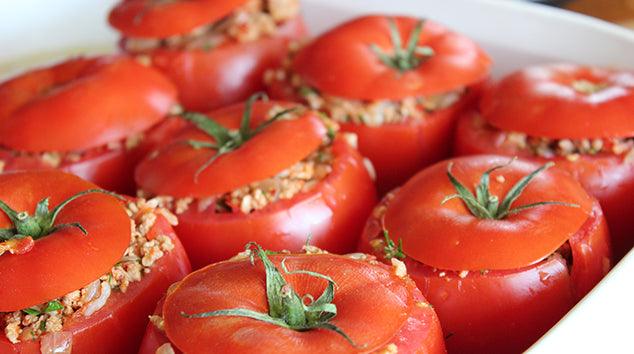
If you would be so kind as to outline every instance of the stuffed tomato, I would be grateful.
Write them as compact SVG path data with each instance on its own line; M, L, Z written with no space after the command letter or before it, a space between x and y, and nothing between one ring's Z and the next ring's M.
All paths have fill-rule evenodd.
M448 156L456 113L471 100L470 87L487 77L490 64L488 56L472 41L434 22L405 17L367 16L349 21L329 31L294 53L283 68L268 71L264 77L271 97L302 102L317 110L325 112L341 125L343 130L358 134L360 152L372 161L377 171L378 188L382 194L402 183L423 167Z
M186 249L195 268L229 258L241 249L246 242L255 241L272 250L300 250L309 238L314 245L335 252L346 252L354 249L366 219L376 201L376 193L367 165L353 146L353 137L336 133L337 126L326 118L300 107L255 100L255 95L245 104L240 104L213 112L207 116L199 114L185 114L184 119L192 121L164 147L149 155L136 169L136 179L141 195L160 197L179 217L177 232Z
M3 331L0 340L0 353L133 353L137 351L148 316L170 284L184 277L191 269L187 257L170 224L176 218L165 210L155 208L157 203L123 198L99 189L93 184L62 171L41 171L8 173L0 176L0 323Z
M133 170L147 148L144 142L145 133L161 123L176 105L176 89L165 77L156 70L143 66L132 59L119 57L73 59L47 68L30 71L0 84L0 171L47 169L57 168L77 175L109 190L129 193L134 191Z
M184 352L189 353L252 353L255 347L259 353L277 353L281 352L304 353L446 353L442 333L436 314L409 277L402 262L394 260L392 267L378 263L373 257L362 254L332 255L308 245L304 254L278 253L263 250L259 245L248 244L246 251L229 260L208 266L193 273L170 288L166 296L160 303L147 329L140 353L144 354Z
M530 67L513 73L492 86L484 93L479 111L468 112L460 119L455 144L456 154L492 153L526 157L540 162L553 161L574 175L588 191L598 199L605 213L611 235L615 261L621 258L634 246L634 225L631 221L634 209L631 201L634 197L634 122L631 118L634 107L634 74L629 72L566 64Z
M109 23L122 33L121 47L126 53L142 56L167 75L178 87L180 100L186 108L199 111L213 109L243 100L256 91L262 89L262 75L266 69L280 65L290 42L305 37L306 31L299 10L299 0L241 0L219 1L215 0L173 1L130 0L119 3L110 13Z
M387 195L375 209L367 225L360 245L362 250L371 252L384 259L397 258L403 260L422 293L434 307L442 324L448 350L455 353L513 353L525 350L551 327L605 275L610 268L609 235L599 203L585 192L581 185L565 171L554 168L545 172L550 164L540 166L531 162L490 155L454 159L439 163L420 172L399 189Z

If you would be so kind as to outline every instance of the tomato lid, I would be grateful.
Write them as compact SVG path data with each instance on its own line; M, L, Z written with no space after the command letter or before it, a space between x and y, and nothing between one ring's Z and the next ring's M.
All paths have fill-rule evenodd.
M490 87L483 95L481 103L481 112L489 123L500 129L525 133L532 136L556 139L574 139L597 138L630 137L634 135L634 120L631 115L634 110L634 73L625 71L583 66L572 64L555 64L551 65L534 66L519 70L509 75Z
M201 318L187 318L182 315L225 309L241 308L262 313L268 313L265 270L261 261L257 260L254 265L247 259L217 263L192 273L171 289L165 300L163 312L166 333L171 342L182 352L199 352L203 347L206 351L231 353L251 351L255 348L266 348L270 351L289 352L360 352L339 334L325 329L298 331L249 318L229 316ZM282 269L280 264L283 258L288 271L306 270L330 277L336 284L333 302L336 306L338 314L329 322L337 326L359 345L365 345L364 351L372 352L386 346L406 323L416 303L414 298L415 286L410 279L397 277L389 267L381 264L374 265L344 256L325 254L306 255L270 255L270 259L278 269ZM326 281L307 274L288 274L281 271L288 284L300 295L309 294L316 300L328 285Z
M297 118L277 120L234 150L218 157L204 169L200 169L216 155L216 150L205 148L195 148L186 143L191 140L213 144L214 140L196 127L188 126L167 145L142 161L136 168L135 179L141 189L152 194L179 197L206 197L224 193L245 185L271 177L300 161L316 150L322 143L327 133L327 129L317 114L311 111L299 113ZM209 116L226 128L236 131L239 127L246 109L246 104L239 104L211 112ZM276 107L288 107L288 104L271 102L255 102L251 114L251 128L255 128L266 120L269 112Z
M173 85L156 70L144 66L129 58L116 58L74 59L51 67L27 72L0 85L0 145L16 150L34 152L83 150L104 145L144 131L164 118L176 101L176 91Z
M406 17L364 16L340 25L320 36L297 54L292 68L310 85L327 94L354 99L376 100L381 99L402 99L408 97L443 93L462 88L481 80L487 75L491 62L488 56L471 40L459 34L450 31L443 26L432 21L424 21L417 43L420 51L434 53L426 58L424 53L413 57L420 64L407 70L400 71L382 62L376 52L377 49L390 57L397 47L408 46L410 36L416 36L415 30L419 20L414 18ZM390 31L396 31L401 42L402 46L395 45Z
M410 257L427 265L441 269L458 271L465 270L473 271L495 269L516 269L536 263L550 255L580 229L591 213L594 201L569 174L562 170L555 168L536 174L513 204L513 208L540 202L552 201L575 204L579 207L560 205L542 205L517 212L502 219L481 219L473 215L461 199L453 199L442 203L445 198L456 194L456 189L449 179L447 173L449 163L453 163L451 172L462 185L469 189L478 184L483 173L494 166L507 164L510 158L488 155L481 155L454 159L436 164L422 171L411 179L398 191L389 205L385 217L385 227L393 239L402 238L404 252ZM490 175L490 194L498 197L500 204L511 188L522 178L536 170L539 166L530 162L518 160L505 167L496 170Z
M109 23L124 35L132 37L161 38L189 33L194 29L201 26L211 24L220 19L248 1L244 0L190 0L186 1L178 0L124 0L112 9L108 18Z
M54 225L78 223L88 232L85 236L77 227L65 227L36 240L32 250L23 254L11 254L7 251L0 256L0 278L2 282L0 289L0 312L9 312L16 311L46 302L83 287L107 273L111 268L123 255L130 242L130 221L121 202L114 197L102 194L94 193L82 196L66 205L59 213ZM62 202L79 192L97 188L94 184L83 180L78 177L55 170L46 171L11 173L0 175L0 200L17 211L25 211L33 215L37 203L48 196L51 210ZM13 226L6 213L0 211L0 228L7 229Z

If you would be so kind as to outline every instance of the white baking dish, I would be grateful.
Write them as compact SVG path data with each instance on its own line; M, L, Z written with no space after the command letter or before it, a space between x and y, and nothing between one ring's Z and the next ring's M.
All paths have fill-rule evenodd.
M305 12L310 28L316 33L338 22L363 13L397 13L433 18L473 38L483 45L495 60L495 76L527 64L563 60L634 69L634 32L596 20L559 10L511 0L303 0ZM70 55L85 53L100 53L114 50L117 35L106 27L106 13L115 1L60 0L53 2L42 0L0 1L0 49L0 79L30 66L57 60ZM631 320L634 316L634 254L630 254L577 306L529 351L539 353L634 353Z

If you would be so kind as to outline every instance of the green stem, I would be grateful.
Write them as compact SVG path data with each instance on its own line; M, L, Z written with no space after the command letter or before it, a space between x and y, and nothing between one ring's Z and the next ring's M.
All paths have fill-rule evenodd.
M389 54L375 44L370 45L370 48L381 62L385 65L399 71L401 73L415 69L421 65L425 61L435 54L433 49L428 46L419 46L420 36L424 26L424 20L419 20L409 36L407 43L407 47L403 48L402 44L401 35L395 21L392 17L388 22L391 41L393 46L393 54Z
M580 207L576 204L557 201L547 201L532 203L521 206L515 208L511 208L512 204L517 200L531 181L540 173L553 166L554 162L549 162L523 177L506 193L501 203L498 197L490 193L490 174L497 170L508 166L515 161L515 157L507 163L495 166L484 172L475 188L476 195L463 186L451 172L453 163L448 163L447 176L457 192L444 198L440 203L443 204L450 200L458 198L462 200L465 205L474 216L481 219L495 219L500 220L528 209L546 205L557 205L569 207Z
M241 308L225 309L194 314L180 313L187 318L203 318L223 316L230 316L245 317L298 331L307 331L317 329L326 329L339 334L355 347L359 347L343 330L328 321L337 316L337 308L333 301L335 294L335 282L331 277L315 272L304 270L297 270L291 271L286 267L285 258L281 262L281 267L285 274L302 274L326 280L328 284L326 288L317 300L312 301L313 297L309 293L302 299L285 279L268 257L267 252L255 243L248 243L246 249L252 252L251 256L257 255L263 263L266 276L266 294L269 308L268 313L262 313L247 309ZM310 299L312 303L304 304L304 298Z
M62 228L71 227L77 228L86 235L88 234L87 230L78 222L74 222L55 225L54 224L59 214L68 204L81 197L90 194L99 193L114 196L119 199L124 200L124 198L115 193L99 189L90 189L78 193L66 199L59 204L51 211L49 211L49 198L45 198L36 204L34 216L25 211L18 212L9 206L4 202L0 200L0 209L5 212L13 224L13 228L0 230L0 239L5 241L30 236L35 240L49 235Z
M210 117L199 113L191 112L187 112L181 115L186 120L190 122L197 128L211 138L214 142L201 141L197 140L187 140L185 143L195 149L207 149L216 150L216 153L206 160L200 168L198 168L194 176L194 182L198 183L199 175L216 161L220 157L237 149L256 135L262 132L265 128L285 115L295 110L296 108L283 110L271 118L263 122L254 128L251 128L251 123L253 106L257 100L261 99L265 100L269 98L263 93L256 93L247 100L245 106L239 129L237 130L231 130L223 126Z

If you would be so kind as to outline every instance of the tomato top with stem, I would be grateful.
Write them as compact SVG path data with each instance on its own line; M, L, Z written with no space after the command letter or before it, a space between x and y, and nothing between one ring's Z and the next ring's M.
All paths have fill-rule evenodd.
M347 22L332 29L316 39L298 53L293 63L293 69L311 86L327 94L354 99L374 100L383 99L396 99L442 93L462 88L481 80L487 75L492 60L471 40L429 20L425 21L409 17L364 16Z
M130 241L130 221L120 200L111 196L109 192L98 190L96 186L77 177L58 171L46 171L11 173L0 176L0 198L3 212L0 216L1 239L6 240L30 238L34 240L33 248L22 254L12 254L6 252L0 256L0 278L2 282L0 289L0 312L10 312L40 304L87 285L107 272L122 256ZM56 206L49 211L49 205Z
M224 352L247 352L257 345L269 350L308 352L370 352L386 347L405 324L411 311L419 306L414 297L415 285L407 278L400 278L386 266L377 265L343 256L324 254L284 254L268 253L258 248L254 251L262 260L261 264L247 258L222 262L207 267L192 274L169 290L162 311L167 336L178 349L187 352L196 352L203 348ZM312 296L321 293L318 299Z
M287 105L277 114L267 120L266 115L277 103L256 101L257 96L253 96L244 104L239 104L213 112L206 116L198 114L186 114L185 118L193 123L194 127L188 127L175 137L173 141L153 155L148 156L137 168L135 178L140 188L146 192L159 195L168 195L176 197L206 197L224 193L247 184L271 177L298 162L317 149L328 134L328 130L317 113L308 111L298 113L298 118L286 119L287 113L296 113Z
M483 155L456 159L439 163L421 172L404 185L395 195L385 215L385 227L393 239L402 239L402 250L410 257L420 262L439 269L479 271L485 269L516 269L536 263L550 255L579 230L592 212L593 200L574 179L563 170L553 169L544 172L548 165L540 167L532 163L518 160L508 165L509 158ZM466 186L476 186L475 196Z

